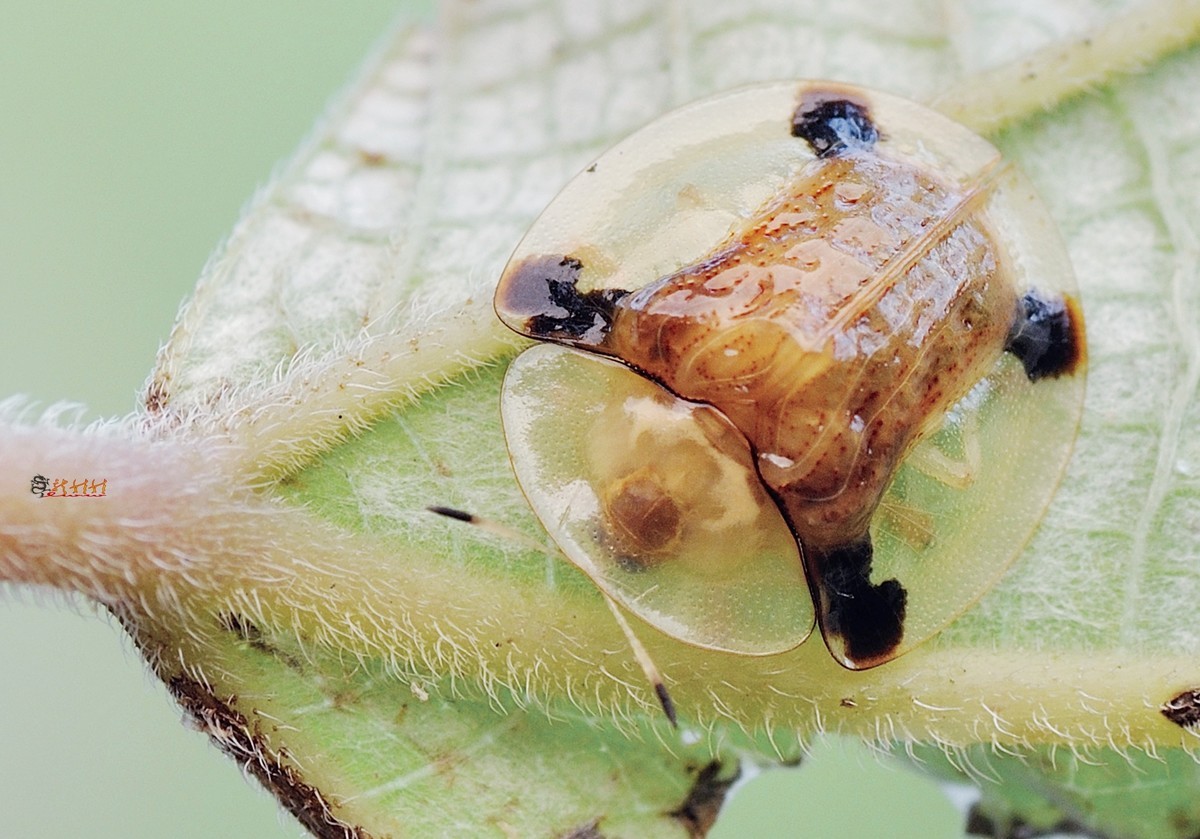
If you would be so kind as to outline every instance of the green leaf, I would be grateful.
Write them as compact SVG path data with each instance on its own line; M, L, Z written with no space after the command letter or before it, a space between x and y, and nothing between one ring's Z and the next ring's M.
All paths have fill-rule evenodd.
M439 835L594 836L598 829L609 835L681 837L705 830L715 817L727 787L737 777L737 767L723 767L700 749L669 751L646 726L636 726L617 737L600 721L571 711L552 716L525 713L500 699L470 689L432 682L427 676L364 664L352 669L303 648L291 634L270 635L242 618L226 616L226 632L205 651L206 678L203 682L183 672L168 677L171 693L214 741L267 787L317 836Z
M430 503L466 508L543 539L510 473L498 419L497 388L518 343L491 315L491 286L521 233L566 178L612 142L673 105L735 84L777 77L832 77L947 103L984 101L983 92L1026 88L1006 75L968 75L1060 44L1125 9L1063 0L998 11L952 4L944 20L920 2L803 5L763 2L754 8L706 2L672 5L446 4L437 29L401 28L274 184L260 195L210 264L155 366L142 414L101 435L16 427L0 445L12 476L53 468L110 476L112 502L50 517L25 488L5 485L0 510L0 579L83 590L117 614L185 707L318 835L422 835L439 831L525 835L684 835L715 813L742 751L788 756L820 730L965 749L1163 752L1192 740L1157 709L1200 681L1200 639L1189 616L1200 589L1199 286L1196 282L1200 54L1192 49L1158 61L1156 53L1195 32L1195 3L1157 3L1150 18L1181 23L1138 39L1137 14L1069 50L1066 66L1039 53L1022 68L1073 67L1067 89L1143 59L1153 67L1007 129L996 141L1036 182L1066 237L1082 288L1090 339L1089 399L1073 465L1039 533L1006 581L932 643L880 669L855 674L836 665L818 642L763 660L699 651L638 626L699 744L686 746L658 719L655 699L593 586L568 564L425 513ZM1123 831L1099 806L1081 823ZM1171 790L1192 790L1192 775L1175 771ZM1034 87L1036 101L1065 92Z
M1195 836L1200 828L1200 808L1195 791L1200 784L1200 768L1192 753L1177 749L1151 755L1146 753L1082 755L1052 748L1034 749L1019 760L990 753L983 747L973 747L948 760L946 755L929 748L915 750L922 771L950 781L972 780L980 785L981 794L967 815L969 836L1020 837L1051 835L1074 835L1174 839Z

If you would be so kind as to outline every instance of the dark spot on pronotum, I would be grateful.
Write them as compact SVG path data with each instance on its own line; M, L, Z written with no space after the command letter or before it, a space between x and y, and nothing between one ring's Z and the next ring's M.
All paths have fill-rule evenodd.
M868 148L878 140L879 132L866 105L834 90L826 91L811 91L805 94L792 119L791 135L806 140L819 158L835 156L854 150Z
M1160 712L1170 721L1182 727L1191 727L1200 723L1200 688L1193 688L1181 692L1163 704L1160 708Z
M433 513L458 521L470 524L475 523L476 518L473 514L454 508L442 506L430 506L425 509Z
M539 256L526 259L513 268L502 278L497 295L497 309L505 313L525 319L522 331L533 337L592 346L600 344L611 327L614 305L629 293L620 289L599 289L581 293L576 286L583 263L570 256Z
M667 814L679 821L692 837L703 837L708 834L719 813L729 789L740 775L740 768L727 777L722 777L723 765L718 761L713 761L698 770L696 778L686 797L679 807Z
M362 828L339 819L330 804L315 787L305 782L299 769L285 761L283 752L272 749L256 726L251 726L245 717L233 707L235 699L222 700L216 697L206 685L187 676L177 675L168 680L168 688L185 713L208 735L215 745L253 776L318 839L370 839L370 835Z
M1036 289L1029 289L1018 303L1016 315L1004 348L1022 362L1027 376L1031 381L1071 374L1078 368L1084 357L1084 342L1081 312L1074 298L1058 295L1047 295Z
M824 630L843 639L846 646L846 655L857 668L866 668L885 662L902 640L906 611L907 593L898 580L890 579L875 585L870 580L873 552L869 535L858 540L827 551L809 551L819 588L819 595L825 607Z

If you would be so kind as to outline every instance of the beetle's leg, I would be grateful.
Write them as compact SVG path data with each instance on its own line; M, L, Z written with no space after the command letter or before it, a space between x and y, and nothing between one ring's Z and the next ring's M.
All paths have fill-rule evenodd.
M951 488L962 490L969 488L981 470L982 458L978 420L974 412L968 412L958 427L962 455L957 458L944 451L927 438L913 449L905 458L905 464Z
M1081 314L1077 301L1068 296L1044 293L1031 287L1018 302L1016 315L1004 348L1021 361L1030 381L1056 377L1074 372L1085 356L1085 345Z
M624 634L638 663L647 679L652 686L664 712L673 727L678 728L675 705L666 687L662 676L653 660L634 632L615 601L606 592L601 592L616 622Z
M913 449L905 458L904 464L950 488L963 491L973 485L982 468L982 455L978 419L974 413L968 411L958 426L961 454L957 457L947 453L927 438ZM876 513L886 524L888 531L896 535L915 551L927 548L933 541L935 534L933 516L921 509L885 494Z
M915 506L885 496L878 507L876 515L882 518L888 532L898 537L910 548L917 551L925 549L933 543L935 537L934 518L930 513Z
M892 659L903 637L907 592L898 580L891 579L875 584L870 581L873 551L870 535L865 534L858 539L830 549L805 548L805 560L818 606L818 617L827 646L840 663L851 669L864 669L884 663Z

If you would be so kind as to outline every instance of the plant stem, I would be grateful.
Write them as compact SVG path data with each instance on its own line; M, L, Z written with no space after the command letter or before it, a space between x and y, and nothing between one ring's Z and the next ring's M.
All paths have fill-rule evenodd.
M1137 72L1164 56L1192 44L1200 33L1200 4L1194 0L1153 0L1109 20L1102 26L1067 42L1056 42L1020 60L968 76L939 94L928 104L983 135L994 134L1009 125L1108 82L1119 75Z

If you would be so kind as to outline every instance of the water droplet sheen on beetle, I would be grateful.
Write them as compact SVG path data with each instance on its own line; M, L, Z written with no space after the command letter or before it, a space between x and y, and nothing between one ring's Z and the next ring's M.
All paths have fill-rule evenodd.
M757 85L684 106L627 138L563 190L531 228L505 269L496 293L496 312L509 327L542 343L514 361L505 383L502 413L514 471L534 510L563 552L609 595L659 629L690 644L746 654L778 653L805 641L815 621L835 659L854 670L883 664L939 631L995 583L1035 530L1068 461L1082 405L1085 340L1069 262L1041 204L1021 175L986 141L928 109L885 94L826 81Z

